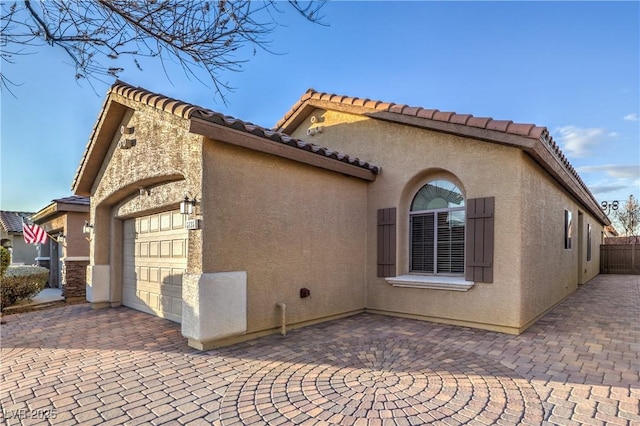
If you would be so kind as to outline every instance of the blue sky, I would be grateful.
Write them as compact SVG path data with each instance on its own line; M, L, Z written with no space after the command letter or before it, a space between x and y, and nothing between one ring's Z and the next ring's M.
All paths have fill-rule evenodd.
M270 128L311 87L321 91L546 126L599 201L625 200L631 194L640 198L640 2L331 2L323 10L328 27L308 23L282 4L281 25L272 36L271 50L278 54L259 51L244 66L244 72L222 75L236 90L226 94L227 106L202 83L187 78L179 67L169 68L170 82L160 64L144 61L142 72L130 66L119 78L126 82ZM3 89L1 103L1 210L39 211L53 199L71 195L70 185L111 82L75 82L73 65L61 50L44 46L16 59L16 64L2 64L2 72L21 85L12 89L16 98Z

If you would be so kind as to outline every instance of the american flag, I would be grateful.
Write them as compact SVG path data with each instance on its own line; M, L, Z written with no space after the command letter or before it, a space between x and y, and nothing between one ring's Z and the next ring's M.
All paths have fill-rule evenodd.
M24 222L22 223L23 235L24 239L27 244L44 244L47 240L47 235L46 231L42 228L35 224L29 225Z

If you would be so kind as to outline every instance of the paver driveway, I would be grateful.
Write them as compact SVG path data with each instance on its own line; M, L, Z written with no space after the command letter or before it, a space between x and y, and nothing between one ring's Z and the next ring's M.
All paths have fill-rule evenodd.
M203 353L188 348L177 324L125 308L92 311L84 304L31 313L10 315L2 329L1 410L7 424L155 424L197 424L238 425L246 424L373 425L438 424L640 424L640 276L598 276L519 337L515 336L383 316L365 314L292 331L284 338L277 335Z

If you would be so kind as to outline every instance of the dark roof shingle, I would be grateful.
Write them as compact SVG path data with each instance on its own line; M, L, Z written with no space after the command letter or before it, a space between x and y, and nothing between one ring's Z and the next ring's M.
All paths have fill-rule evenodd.
M4 211L0 211L0 223L5 232L12 233L23 233L22 226L23 221L29 224L33 223L29 220L34 213L28 212Z
M57 203L65 204L82 205L90 205L90 197L81 196L77 196L73 195L74 196L70 196L52 200L52 202Z

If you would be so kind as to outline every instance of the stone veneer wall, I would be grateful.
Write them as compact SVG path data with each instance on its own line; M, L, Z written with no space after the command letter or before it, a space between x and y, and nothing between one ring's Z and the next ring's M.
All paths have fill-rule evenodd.
M86 271L89 264L89 260L70 260L64 259L62 262L62 296L68 301L83 299L86 299Z

